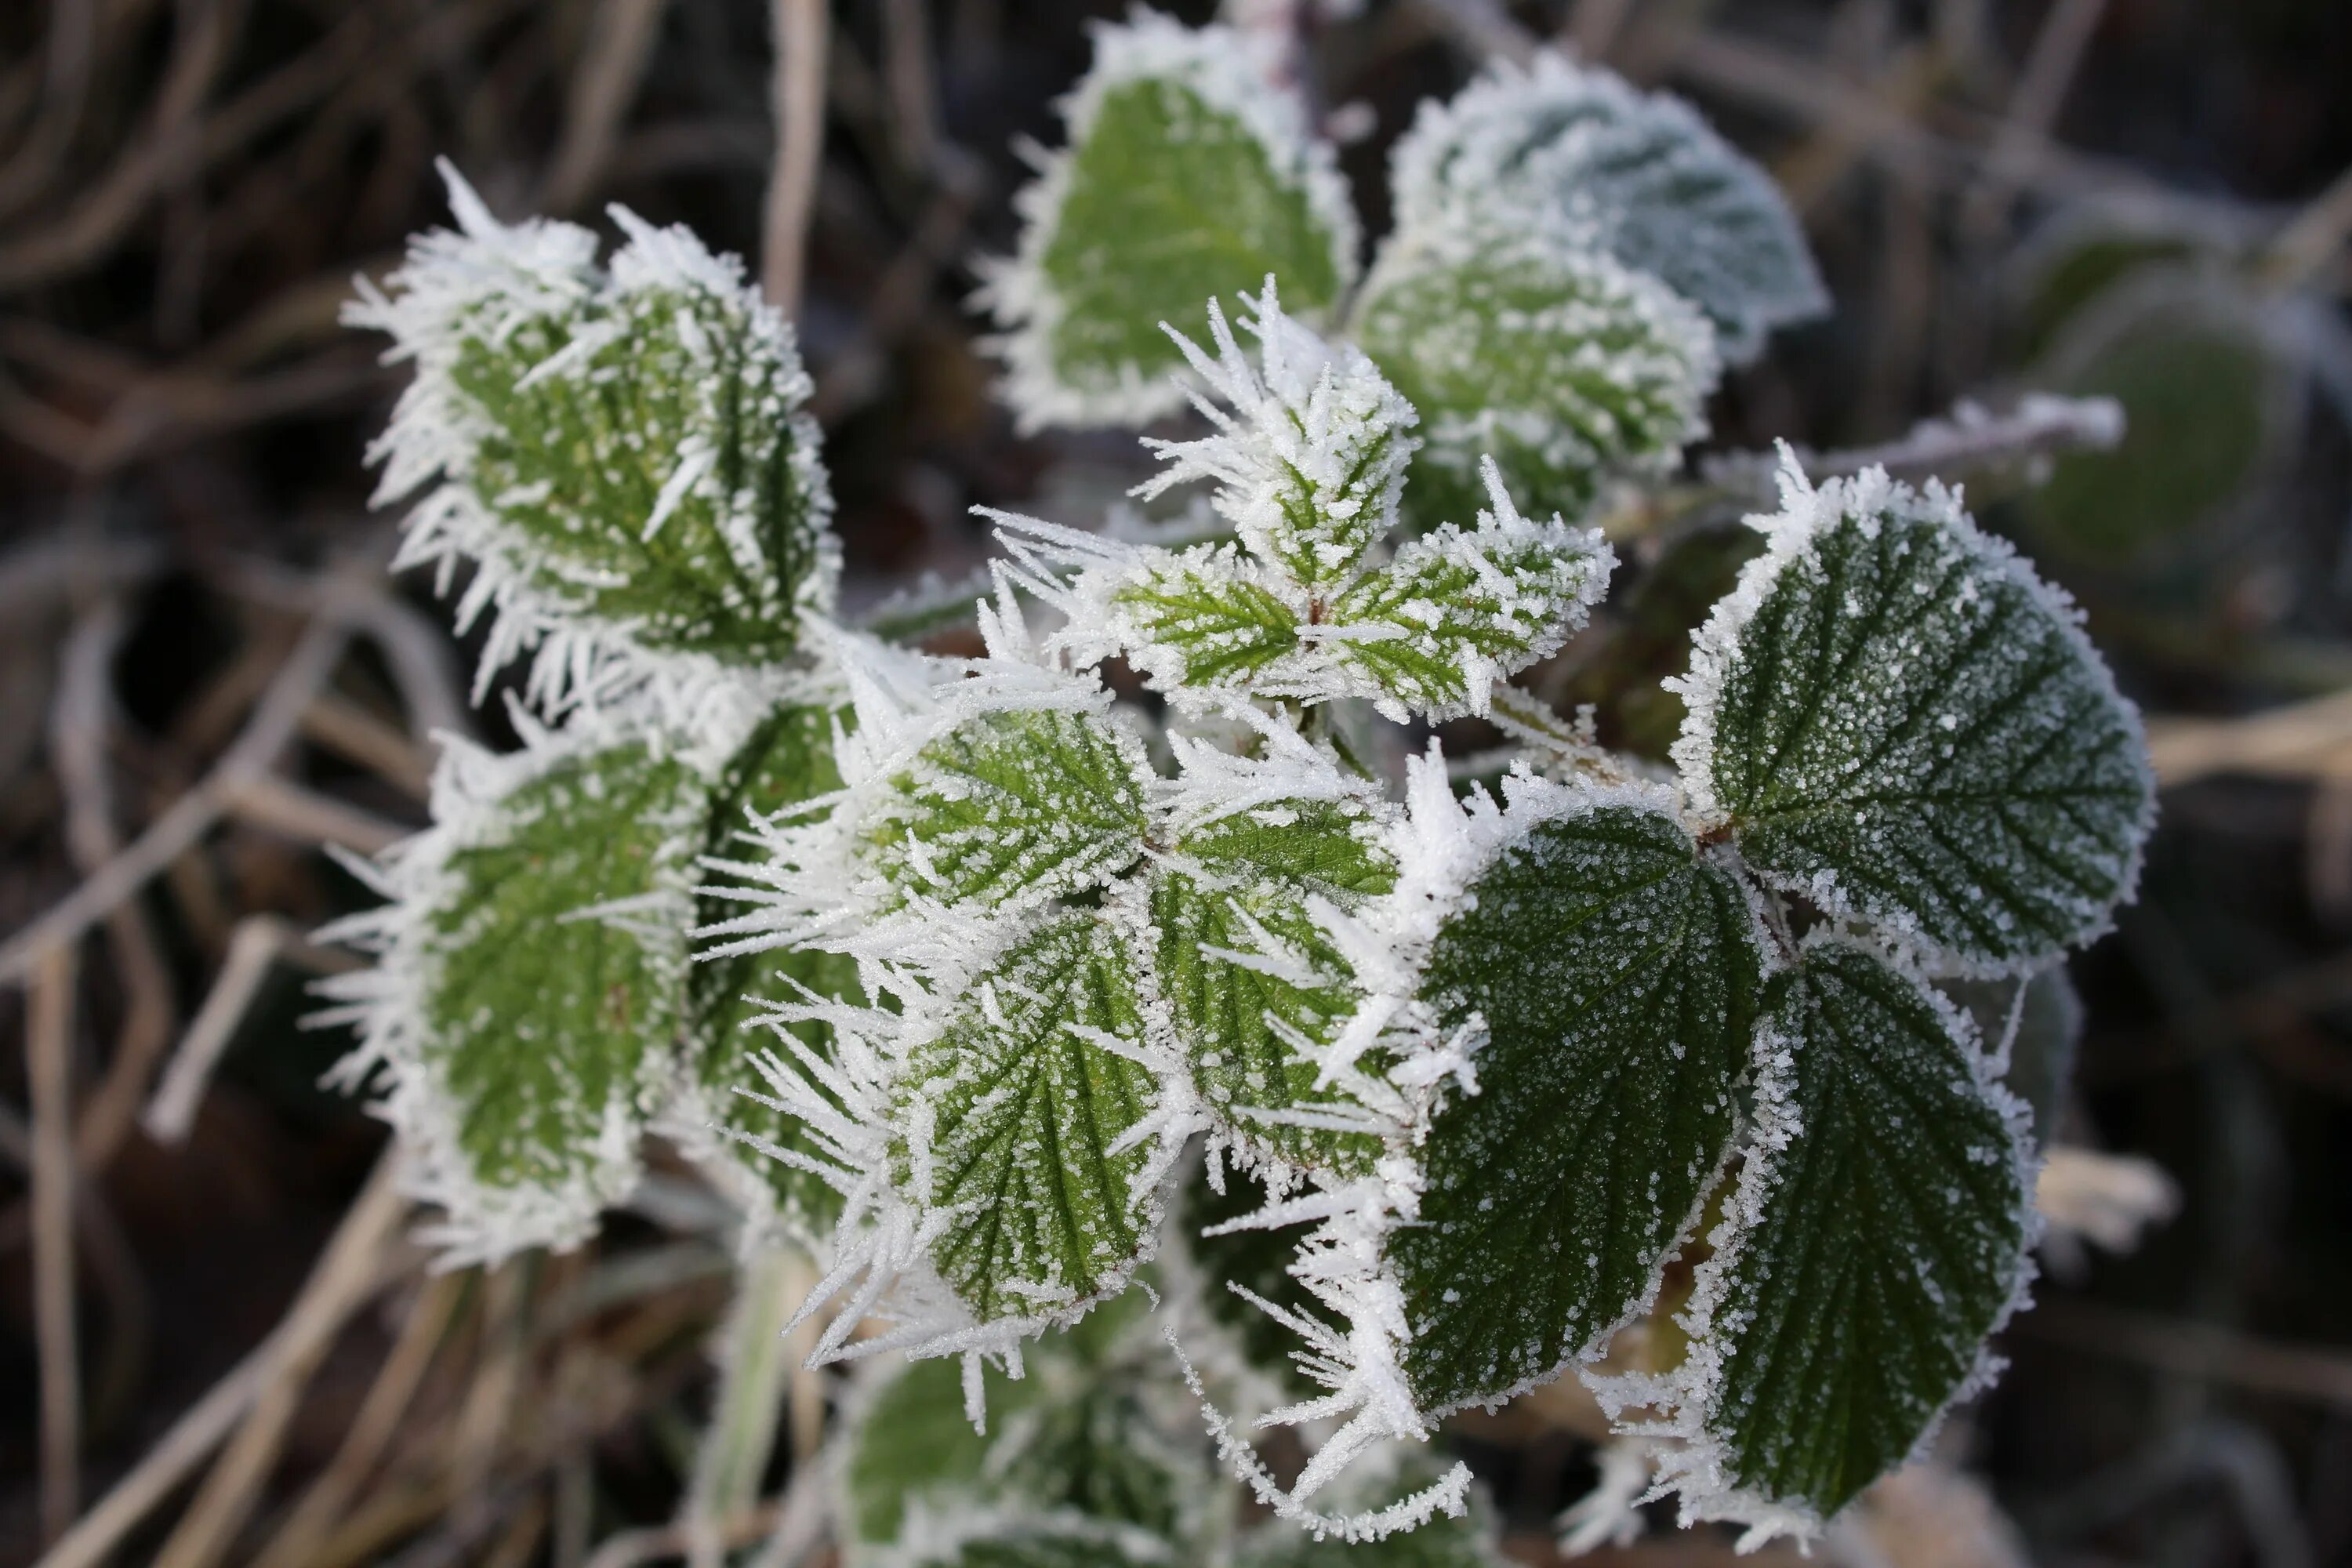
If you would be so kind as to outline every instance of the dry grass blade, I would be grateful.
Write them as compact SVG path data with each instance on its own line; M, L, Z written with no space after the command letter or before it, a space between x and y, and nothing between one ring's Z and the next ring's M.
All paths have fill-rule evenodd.
M770 0L775 58L771 103L776 124L776 153L764 205L761 281L765 298L788 318L798 316L804 274L807 236L823 155L828 23L824 0Z
M41 1435L41 1510L44 1539L54 1541L63 1534L78 1511L80 1406L72 1215L75 1173L70 1098L73 995L78 975L74 951L69 945L51 949L44 955L27 1000L27 1066L32 1104L31 1145L36 1325L40 1363Z

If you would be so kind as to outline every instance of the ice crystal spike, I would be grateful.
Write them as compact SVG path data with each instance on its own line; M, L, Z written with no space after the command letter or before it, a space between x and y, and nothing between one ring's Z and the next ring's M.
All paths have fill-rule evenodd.
M1685 103L1667 95L1641 93L1614 74L1546 52L1523 68L1502 64L1450 102L1425 104L1392 156L1391 182L1399 234L1465 232L1538 237L1562 249L1602 252L1635 271L1656 277L1706 313L1716 325L1723 357L1737 364L1755 359L1770 331L1824 312L1828 300L1795 217L1765 173L1728 145Z
M1356 339L1420 414L1423 443L1405 497L1409 516L1423 527L1470 518L1485 497L1479 465L1491 456L1509 487L1538 510L1580 515L1608 480L1664 474L1706 429L1703 406L1719 374L1713 331L1701 312L1664 283L1601 254L1562 247L1536 237L1450 233L1418 234L1389 244L1352 309Z
M836 568L830 498L814 424L802 411L810 389L789 328L744 280L735 259L713 256L682 229L656 229L615 208L627 241L600 270L589 231L544 220L504 226L445 164L461 228L422 236L381 289L365 283L345 319L392 336L390 356L415 372L373 454L383 465L381 502L424 492L410 513L397 565L433 564L446 584L461 563L475 572L458 603L460 625L491 615L481 681L515 657L533 655L530 693L549 711L654 683L686 698L739 671L784 662L797 648L801 615L829 606Z
M1235 295L1276 273L1297 307L1325 318L1334 312L1355 275L1356 219L1330 146L1311 134L1296 90L1280 82L1269 39L1221 26L1192 30L1141 8L1126 22L1095 26L1095 64L1064 104L1067 150L1037 157L1041 177L1015 199L1024 226L1017 255L989 266L980 298L1002 331L993 345L1005 364L1003 393L1022 426L1140 425L1183 406L1183 393L1169 378L1182 363L1159 324L1191 317L1203 299Z
M2000 541L1979 532L1954 494L1933 483L1916 492L1875 469L1813 488L1790 462L1780 514L1753 519L1769 542L1697 634L1690 675L1674 683L1689 708L1675 752L1695 804L1729 826L1748 864L1770 884L1874 924L1888 940L1976 970L2016 973L2095 935L2133 889L2156 799L2137 718L2081 630L2079 613Z

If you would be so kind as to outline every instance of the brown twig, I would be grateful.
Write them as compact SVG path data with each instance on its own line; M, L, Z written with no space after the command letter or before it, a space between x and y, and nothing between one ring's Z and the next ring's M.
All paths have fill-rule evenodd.
M311 946L290 922L274 915L256 915L241 920L231 933L226 957L199 1010L190 1023L141 1118L142 1127L159 1144L174 1145L185 1140L212 1073L258 989L279 957L289 952L299 955L307 967L323 973L352 967L358 960L340 951Z
M776 150L764 205L761 279L766 300L791 319L798 313L805 268L807 235L822 162L828 18L825 0L770 0L774 57L771 98L776 128Z
M80 1406L72 1214L76 1184L71 1113L71 1053L77 964L69 943L45 952L27 998L27 1068L31 1103L32 1226L34 1250L36 1331L40 1364L40 1501L44 1540L55 1541L64 1533L78 1511Z
M588 31L589 44L571 79L563 132L549 167L537 206L551 215L570 212L592 195L610 160L618 126L637 93L667 0L604 0Z

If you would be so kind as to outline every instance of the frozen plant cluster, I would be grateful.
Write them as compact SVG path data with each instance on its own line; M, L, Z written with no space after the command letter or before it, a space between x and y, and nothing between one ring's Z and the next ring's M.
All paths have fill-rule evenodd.
M814 1253L815 1363L912 1363L860 1386L923 1441L867 1464L862 1416L841 1469L851 1558L878 1563L1293 1561L1311 1542L1412 1540L1465 1564L1491 1563L1467 1468L1428 1457L1438 1422L1576 1371L1619 1425L1604 1493L1564 1523L1580 1542L1614 1538L1641 1497L1766 1538L1811 1535L1999 1371L1988 1344L2029 1289L2044 1060L2022 1046L2029 999L2132 891L2154 799L2138 726L2065 601L1939 484L1811 477L1784 447L1759 553L1693 636L1671 768L1613 752L1519 681L1585 626L1617 563L1597 518L1682 462L1720 367L1822 302L1800 233L1768 182L1685 109L1561 59L1492 75L1419 119L1395 155L1398 225L1360 279L1347 193L1255 37L1141 16L1109 29L987 292L1024 422L1132 421L1190 405L1192 434L1152 437L1139 503L1190 502L1189 530L1082 529L992 511L1000 553L964 611L982 652L949 658L924 643L953 608L908 604L859 627L830 613L837 550L792 337L726 259L616 213L628 242L604 268L585 230L499 223L452 177L461 232L432 236L354 311L417 371L382 447L388 492L417 489L409 557L474 567L459 612L497 611L484 673L527 654L513 757L452 750L435 789L436 826L368 869L388 901L345 928L380 963L333 984L362 1040L347 1078L378 1085L454 1259L575 1243L635 1183L647 1134L673 1137L747 1213L747 1245ZM1211 1448L1282 1523L1239 1540L1202 1507ZM1256 1434L1297 1428L1304 1467L1277 1476ZM1505 752L1448 756L1449 726L1484 722ZM1170 1420L1188 1387L1208 1428Z

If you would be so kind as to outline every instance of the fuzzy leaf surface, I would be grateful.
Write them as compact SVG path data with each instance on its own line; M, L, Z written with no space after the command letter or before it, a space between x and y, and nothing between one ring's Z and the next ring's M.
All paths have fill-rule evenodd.
M1450 523L1405 544L1388 564L1361 577L1334 602L1329 619L1350 635L1331 643L1336 658L1378 689L1375 700L1398 719L1412 711L1436 721L1482 710L1492 682L1550 654L1585 617L1605 584L1615 558L1597 536L1554 522L1541 525L1509 511L1480 514L1480 526L1466 531ZM1508 500L1496 489L1492 498L1506 508Z
M1252 1112L1342 1109L1349 1102L1339 1086L1315 1087L1319 1069L1299 1048L1323 1044L1357 1005L1348 966L1307 908L1309 896L1349 907L1393 885L1395 869L1360 804L1299 800L1235 814L1196 829L1179 842L1177 862L1156 871L1151 900L1160 984L1202 1100L1236 1138L1290 1163L1360 1172L1379 1155L1379 1141L1369 1134L1266 1121Z
M866 826L868 859L900 893L948 902L1022 908L1098 885L1139 856L1147 825L1142 784L1146 767L1136 746L1101 719L1088 714L1045 710L990 712L965 721L924 746L910 770L893 780L888 805Z
M1985 1063L1953 1010L1920 984L1856 947L1815 942L1801 964L1774 977L1768 989L1762 1036L1782 1058L1767 1100L1759 1170L1743 1174L1738 1203L1748 1209L1735 1238L1699 1270L1698 1296L1709 1304L1693 1354L1717 1360L1698 1414L1729 1484L1763 1501L1828 1518L1878 1477L1901 1463L1977 1370L1983 1341L2008 1310L2024 1262L2027 1202L2016 1129L1985 1089Z
M908 1200L926 1211L961 1210L930 1251L940 1273L980 1321L1031 1318L1098 1295L1119 1282L1148 1250L1156 1213L1134 1186L1155 1155L1149 1142L1114 1153L1111 1148L1155 1108L1160 1089L1150 1069L1098 1043L1107 1035L1140 1050L1146 1027L1129 932L1102 910L1074 909L1054 913L1015 942L968 988L952 1019L908 1062L896 1124L928 1131L897 1148L893 1173Z
M564 1190L593 1183L618 1132L629 1144L668 1061L680 1020L687 970L684 905L688 862L698 844L704 786L685 765L626 745L562 759L503 801L499 829L485 842L455 852L446 867L445 894L429 912L435 957L421 1005L430 1065L449 1101L456 1146L475 1182L488 1188ZM677 895L675 918L582 915L594 906Z
M816 456L817 429L799 412L809 386L788 335L744 297L671 287L614 290L575 314L539 316L504 338L466 338L450 373L457 397L480 431L463 482L518 540L512 562L544 594L595 618L625 626L635 641L656 651L694 651L738 664L780 662L797 644L799 605L823 581L830 501ZM562 353L567 368L534 376L532 373Z
M1297 654L1300 645L1297 613L1227 545L1191 549L1167 561L1139 567L1110 593L1109 605L1119 620L1123 641L1163 676L1163 683L1198 688L1256 686L1269 669Z
M1480 1092L1455 1096L1437 1114L1423 1148L1420 1225L1402 1228L1389 1244L1413 1331L1403 1363L1423 1409L1448 1409L1547 1378L1590 1350L1654 1289L1661 1262L1687 1229L1736 1127L1761 965L1758 921L1735 878L1708 861L1672 817L1645 806L1608 804L1538 823L1505 849L1472 886L1474 900L1443 926L1423 986L1448 1031L1483 1016L1488 1039L1475 1056Z
M1766 880L1840 913L1862 916L1905 942L1988 967L2021 967L2095 934L2133 884L2154 801L2138 722L2063 602L1935 489L1920 497L1874 473L1794 495L1772 542L1699 634L1692 675L1677 687L1693 705L1675 752L1699 799L1731 820L1742 856Z
M804 1121L738 1093L739 1089L767 1095L771 1088L751 1066L751 1053L774 1043L754 1022L770 1004L800 1002L803 987L822 997L862 1002L855 961L816 949L788 948L731 954L694 963L690 972L688 1035L693 1067L713 1115L729 1129L783 1149L816 1152ZM734 842L755 813L765 817L839 788L841 781L833 749L834 710L821 705L788 704L760 722L726 767L711 794L706 853L725 858L740 853ZM797 1234L813 1237L827 1233L841 1207L840 1194L826 1182L781 1161L731 1149L728 1152L758 1173L772 1188L780 1216ZM830 1051L832 1029L822 1022L800 1021L784 1026L820 1053ZM715 924L739 912L740 905L705 894L699 901L698 924Z
M1718 374L1711 331L1703 317L1671 289L1599 254L1500 242L1475 247L1430 243L1396 248L1373 273L1355 310L1357 340L1420 414L1423 447L1414 460L1405 500L1414 520L1426 526L1471 519L1484 500L1479 461L1492 454L1508 487L1538 513L1580 514L1610 475L1662 472L1706 427L1702 405Z
M1688 104L1665 94L1642 94L1612 72L1545 54L1526 69L1500 68L1446 104L1427 104L1398 149L1392 164L1398 230L1447 232L1464 227L1542 236L1559 249L1602 251L1633 270L1654 276L1705 311L1715 324L1726 359L1737 363L1753 360L1774 328L1822 313L1828 302L1801 228L1770 177L1721 139Z

